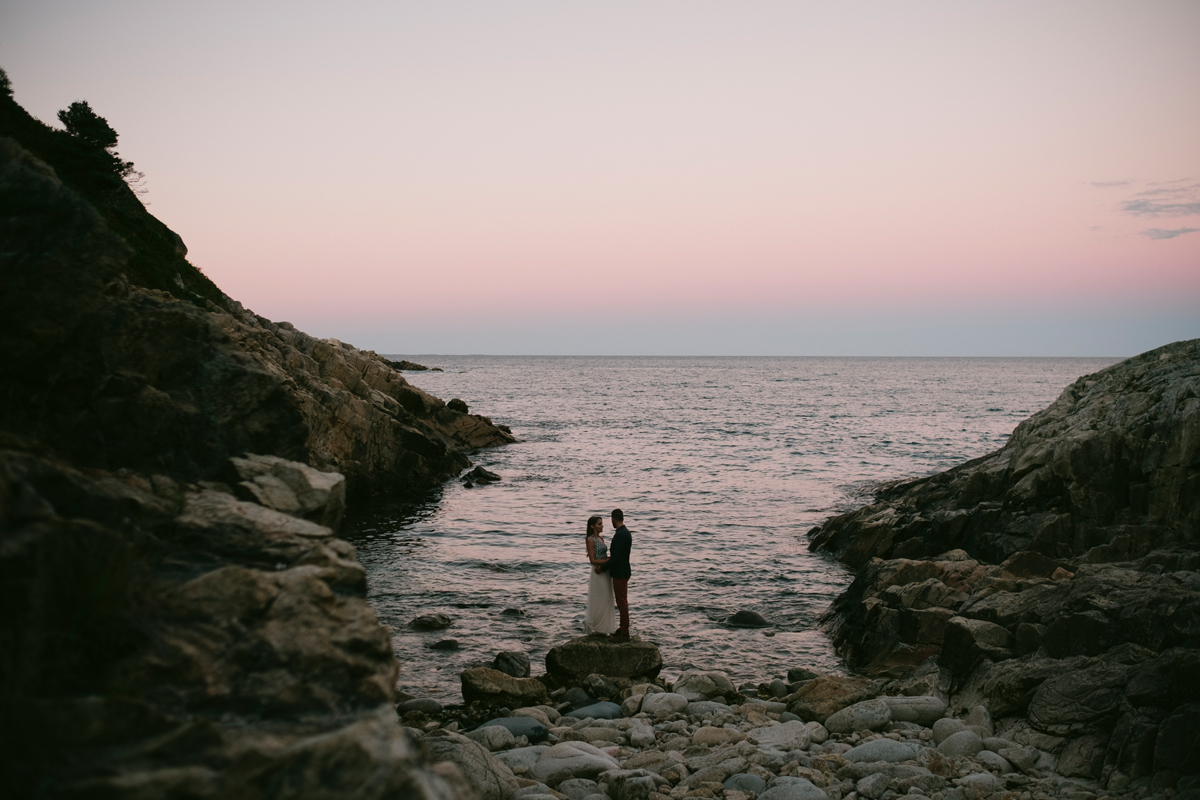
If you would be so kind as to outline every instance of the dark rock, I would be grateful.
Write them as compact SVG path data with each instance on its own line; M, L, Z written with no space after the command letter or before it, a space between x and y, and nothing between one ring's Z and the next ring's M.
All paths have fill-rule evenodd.
M399 703L396 707L398 713L403 714L408 712L417 711L429 715L435 715L441 713L443 707L441 703L435 699L431 698L415 698Z
M483 485L502 480L501 476L487 470L481 466L477 466L463 476L465 480Z
M809 669L801 667L797 667L788 670L787 675L788 682L794 682L812 680L819 677L817 673Z
M463 697L466 702L483 701L496 705L502 704L515 707L543 704L549 699L545 684L533 678L518 678L490 668L482 667L464 670L460 675Z
M415 618L409 623L410 627L419 630L428 631L445 629L452 624L452 620L448 615L439 613L421 615Z
M636 639L621 643L594 636L583 636L551 648L546 657L546 672L567 683L578 683L593 674L615 678L656 677L662 667L662 656L654 644Z
M526 736L531 744L536 744L546 740L549 734L548 729L533 717L506 717L489 720L478 727L497 726L507 728L515 737Z
M596 700L583 689L578 687L572 687L567 689L563 695L563 701L570 704L574 708L584 707L593 703Z
M395 361L384 359L393 369L403 371L425 371L430 368L417 363L405 360Z
M772 624L760 614L754 611L742 609L736 612L727 619L727 623L735 627L750 627L754 628L763 627L768 627Z
M593 674L586 677L581 686L591 695L603 700L607 700L617 696L620 690L616 684L612 681L599 674Z
M928 558L952 548L962 548L976 558L998 564L1020 550L1034 551L1053 560L1078 558L1098 547L1128 540L1110 555L1125 560L1175 542L1194 540L1200 525L1200 477L1191 470L1200 458L1200 439L1192 434L1198 421L1186 398L1200 395L1200 339L1161 347L1077 380L1048 408L1021 423L1001 450L931 477L901 484L881 492L873 505L826 521L812 537L812 549L834 552L853 566L862 566L872 557L895 558L903 544L907 558Z
M459 649L459 641L452 639L444 639L429 645L429 649L438 650L455 650Z
M493 662L492 667L497 670L517 678L529 678L531 671L531 665L529 657L523 652L503 651L498 653Z
M1200 772L1197 767L1200 763L1200 703L1186 703L1173 710L1160 725L1155 742L1153 767L1155 771L1173 770L1186 775L1194 775Z
M843 708L876 696L880 687L878 682L862 678L835 676L820 676L797 692L795 698L789 702L787 710L806 721L815 721L823 723L827 717Z
M589 718L600 719L619 719L623 717L620 705L605 700L566 712L563 716L581 719Z
M454 398L447 403L447 407L452 410L464 414L468 414L468 406L462 399Z
M501 616L525 617L525 612L520 609L514 608L504 608L500 613Z
M1011 658L1013 653L1009 647L1012 642L1012 635L1007 629L993 623L982 620L954 617L947 624L939 663L953 672L965 675L982 659L987 658L997 662Z

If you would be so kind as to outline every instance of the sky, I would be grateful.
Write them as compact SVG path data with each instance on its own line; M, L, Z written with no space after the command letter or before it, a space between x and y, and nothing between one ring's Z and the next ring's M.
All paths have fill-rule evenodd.
M1178 2L621 2L313 2L7 1L0 8L0 59L21 105L48 124L72 101L84 99L120 133L118 152L144 172L148 209L184 238L191 262L256 314L385 354L1126 356L1200 334L1200 2Z

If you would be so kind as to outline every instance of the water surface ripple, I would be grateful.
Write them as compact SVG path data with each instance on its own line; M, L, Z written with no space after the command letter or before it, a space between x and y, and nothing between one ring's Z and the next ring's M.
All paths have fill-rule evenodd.
M401 687L411 694L461 702L458 673L472 662L489 661L501 650L525 651L539 673L549 647L581 632L587 582L584 535L586 517L622 507L635 540L630 597L634 632L661 646L668 675L692 666L725 669L737 682L767 680L796 665L837 672L843 666L815 621L853 576L844 566L807 551L805 533L826 518L863 504L873 483L930 474L999 448L1020 420L1051 403L1073 379L1112 364L1113 358L743 358L408 356L446 371L406 374L412 383L442 399L461 398L475 411L511 427L519 443L473 454L473 460L504 477L498 484L468 489L455 482L416 500L383 499L354 508L344 530L368 570L369 600L390 632L402 666ZM737 609L754 609L775 623L767 630L732 629L723 620ZM443 632L418 632L407 626L415 616L432 612L447 613L455 622ZM430 650L429 645L447 637L459 641L458 650Z

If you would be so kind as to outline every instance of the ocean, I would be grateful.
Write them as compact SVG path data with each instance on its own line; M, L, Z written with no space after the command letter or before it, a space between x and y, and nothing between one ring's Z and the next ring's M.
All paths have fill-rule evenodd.
M1053 401L1073 380L1116 362L1108 358L537 357L396 355L445 371L405 373L411 383L444 400L460 398L475 412L510 426L519 443L471 454L472 460L503 477L499 483L468 488L455 481L418 497L380 499L352 508L343 531L368 571L368 599L389 631L402 668L400 687L410 694L461 703L458 673L505 650L525 651L539 674L549 647L581 634L588 578L584 538L587 517L603 514L609 540L608 511L621 507L633 537L630 602L633 633L660 646L668 678L688 668L722 669L738 683L768 681L797 666L838 673L845 669L816 621L853 576L842 564L807 550L806 533L825 519L867 503L879 482L929 475L1001 447L1017 424ZM773 623L768 629L737 629L724 621L739 609L755 610ZM448 613L454 623L443 631L421 632L408 627L410 620L423 613ZM445 638L457 640L458 649L430 649Z

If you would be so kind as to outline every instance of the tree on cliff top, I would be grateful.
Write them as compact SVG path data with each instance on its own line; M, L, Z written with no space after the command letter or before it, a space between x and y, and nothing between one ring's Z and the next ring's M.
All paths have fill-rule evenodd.
M11 82L6 73L1 67L0 70L0 96L12 98L13 92Z
M141 184L145 174L136 170L132 161L123 161L115 150L118 140L118 134L105 119L94 112L87 101L74 101L68 108L58 112L57 116L71 136L105 154L105 166L121 179L126 182L135 193L143 194L147 191Z

